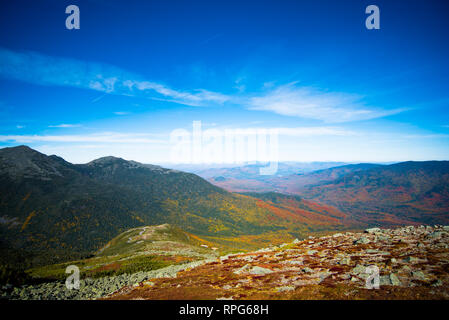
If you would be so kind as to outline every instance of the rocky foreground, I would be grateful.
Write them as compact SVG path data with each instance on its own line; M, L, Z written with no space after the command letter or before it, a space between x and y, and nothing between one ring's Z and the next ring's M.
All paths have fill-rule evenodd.
M39 284L40 285L26 285L19 287L11 287L7 285L0 288L0 299L29 300L84 300L97 299L112 294L122 288L133 284L136 286L149 279L163 278L175 277L179 271L195 267L216 259L208 259L170 266L152 271L145 272L143 271L131 274L123 274L115 276L111 276L94 279L91 278L81 279L79 289L67 289L64 281L57 281Z
M368 229L363 233L339 233L318 238L309 237L305 240L259 250L255 252L230 255L221 257L217 260L178 272L175 278L150 279L133 286L124 287L106 299L449 299L449 226L424 226L416 227L410 226L396 229ZM377 266L380 274L378 288L368 289L366 280L373 272L373 266ZM370 287L376 283L369 281Z
M80 290L68 290L62 281L15 288L1 288L0 295L3 299L199 299L449 299L449 226L426 226L414 227L410 226L396 229L368 229L363 233L338 233L318 238L310 237L302 241L297 240L279 246L262 249L255 252L235 254L172 266L152 271L93 279L81 280ZM374 276L373 265L379 269L378 288L368 289L366 278ZM371 288L375 283L374 279L368 283Z

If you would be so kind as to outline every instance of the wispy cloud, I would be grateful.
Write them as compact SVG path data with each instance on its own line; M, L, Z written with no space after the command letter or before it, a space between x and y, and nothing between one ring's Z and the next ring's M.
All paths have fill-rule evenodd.
M308 87L297 87L295 82L290 84L279 86L260 96L252 97L249 101L248 108L252 110L261 110L274 112L281 115L292 116L320 120L333 123L372 119L394 114L404 111L404 109L385 110L369 107L362 103L359 96L344 93L334 92L327 92Z
M325 91L308 87L300 87L295 83L275 86L275 82L265 83L264 92L260 94L245 93L246 89L239 78L236 82L239 93L234 95L229 95L204 89L184 90L177 90L163 84L145 79L136 74L110 65L64 58L48 56L33 52L18 52L0 48L0 76L43 85L68 86L93 90L104 93L91 101L96 102L108 94L112 94L132 96L141 96L151 99L199 107L231 103L241 105L251 110L268 111L282 115L319 120L330 123L346 122L378 118L399 113L406 109L400 109L386 110L369 106L364 103L360 96L345 93Z
M435 133L432 133L428 134L414 134L404 135L401 137L408 139L438 139L440 138L445 139L449 138L449 134L441 134Z
M21 143L52 142L73 143L167 143L167 141L162 139L156 139L154 134L143 134L131 133L127 134L110 132L101 133L80 135L0 135L0 142Z
M223 94L202 89L197 89L190 92L177 90L162 84L145 80L140 76L110 65L65 58L53 57L33 52L18 52L0 48L0 75L6 77L42 85L68 86L95 90L108 94L131 95L144 95L149 98L169 101L192 106L205 106L212 103L217 104L222 104L231 98ZM102 98L102 96L93 100L95 102Z
M204 45L205 44L222 36L224 34L220 33L217 33L219 34L216 34L200 42L200 45Z
M357 134L356 132L342 128L334 127L297 127L295 128L276 128L279 135L292 136L297 137L320 136L352 136Z
M123 111L122 111L118 111L113 113L116 115L127 115L131 113Z
M132 92L137 91L146 91L151 90L157 92L165 98L152 97L155 99L193 106L204 106L208 103L222 104L232 99L230 97L223 94L202 89L196 89L193 93L182 91L173 90L166 86L157 83L146 81L135 81L127 80L122 83Z
M81 125L79 124L60 124L56 125L50 125L47 127L52 128L70 128L81 127Z
M104 94L103 94L95 98L90 102L93 103L94 103L100 100L106 96L108 94L106 93Z
M245 79L245 77L239 77L234 81L234 85L235 84L233 88L237 89L240 92L244 92L246 89L246 85L243 83Z
M322 126L288 127L264 127L266 128L259 127L237 128L233 128L220 126L213 129L221 130L223 133L227 130L234 130L234 134L251 135L257 135L262 132L269 133L275 133L280 136L299 137L328 136L353 136L360 135L360 133L340 127L330 126Z

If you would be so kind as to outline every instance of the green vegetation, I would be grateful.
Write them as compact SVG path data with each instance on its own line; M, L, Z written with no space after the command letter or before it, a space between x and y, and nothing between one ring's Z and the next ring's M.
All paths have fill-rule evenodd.
M139 256L134 258L124 260L119 263L114 263L108 266L107 266L89 271L86 273L86 277L98 278L100 277L117 275L124 274L131 274L142 271L144 272L159 269L173 264L168 261L164 261L160 256Z
M138 272L146 272L177 264L190 262L214 256L215 252L208 248L201 247L202 240L189 235L178 228L170 225L165 224L157 226L148 226L130 229L122 233L110 241L93 256L89 258L61 263L35 267L27 270L27 275L36 281L49 281L62 280L66 278L65 270L70 265L76 265L80 270L81 279L90 278L99 278L107 276L117 276L123 274L132 274Z
M67 275L65 271L68 265L77 265L80 269L80 276L82 279L89 278L99 278L107 276L116 276L122 274L131 274L142 271L150 271L165 267L175 263L173 261L165 260L162 256L152 255L147 256L143 255L130 258L126 255L121 255L123 256L106 257L99 259L90 259L74 261L65 263L38 267L29 270L25 273L23 273L27 278L28 282L32 279L42 281L53 281L66 279Z

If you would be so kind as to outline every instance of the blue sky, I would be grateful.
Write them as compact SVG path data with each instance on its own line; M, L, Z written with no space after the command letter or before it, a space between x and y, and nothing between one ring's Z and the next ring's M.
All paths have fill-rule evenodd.
M203 129L276 128L279 133L279 159L295 161L343 161L350 162L449 159L449 76L448 5L446 1L133 1L104 0L68 1L45 0L38 1L1 1L0 13L0 147L26 144L47 154L57 154L72 162L85 162L101 156L113 155L148 163L168 162L170 152L170 133L179 127L192 131L192 121L201 121ZM71 4L78 5L81 13L80 30L67 30L65 8ZM371 3L380 7L380 30L367 30L365 9Z

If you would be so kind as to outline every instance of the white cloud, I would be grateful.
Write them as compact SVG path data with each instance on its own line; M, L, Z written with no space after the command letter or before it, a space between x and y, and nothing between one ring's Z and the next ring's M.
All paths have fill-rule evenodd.
M434 133L436 134L415 134L403 135L402 137L406 139L432 139L445 138L449 138L449 134L440 134Z
M89 87L92 89L105 92L106 93L110 93L114 92L114 87L116 83L119 80L115 77L105 78L104 79L102 75L97 75L97 80L93 80L89 82Z
M135 89L141 91L153 90L165 97L166 98L160 98L154 97L154 99L161 100L183 104L193 106L204 106L210 103L215 103L222 104L232 99L230 97L223 94L202 89L198 89L194 90L194 93L180 91L174 90L166 86L157 83L146 81L134 81L128 80L123 83L130 91Z
M246 85L243 83L245 79L245 77L238 77L234 82L235 84L233 88L237 89L240 92L244 92L246 89Z
M75 143L167 143L167 140L155 139L153 134L125 134L119 133L108 132L104 133L91 134L79 135L0 135L0 142L23 143L50 142Z
M294 116L311 119L321 120L325 122L333 123L372 119L394 114L404 111L404 109L384 110L368 107L360 102L360 97L344 93L332 92L325 92L315 89L307 87L296 87L294 82L286 85L280 86L270 91L262 96L250 98L248 108L251 110L271 111L281 115Z
M78 124L60 124L56 125L50 125L47 127L54 128L70 128L79 127L82 125Z
M0 48L0 75L6 77L43 85L67 86L90 89L107 94L114 94L128 96L142 96L146 98L199 107L214 105L222 105L229 102L246 106L250 110L270 111L281 115L299 117L324 121L330 123L364 120L382 117L401 112L405 109L384 110L365 105L358 96L346 93L330 92L307 87L298 87L293 83L276 87L274 82L264 83L264 90L268 90L264 95L252 95L241 92L236 95L228 95L203 89L185 90L175 90L166 85L144 79L140 76L122 69L109 65L64 58L52 57L32 52L17 52ZM100 96L92 101L96 102L104 96ZM242 81L238 79L238 85ZM240 87L242 91L246 88Z
M352 131L341 128L335 127L299 127L295 128L276 128L279 135L292 136L297 137L320 136L349 136L356 135L356 133Z
M227 130L234 130L234 132L243 134L244 135L256 135L262 132L270 132L275 133L280 136L297 137L329 136L352 136L359 135L359 133L353 131L338 127L315 126L313 127L271 127L263 128L259 127L239 128L232 128L220 127L219 129L223 134Z
M169 101L192 106L205 106L212 103L217 104L222 104L231 98L223 94L202 89L196 89L191 92L175 90L163 84L142 80L141 76L113 66L99 63L89 62L72 59L47 56L33 52L17 52L0 48L0 75L11 78L42 85L68 86L95 90L108 94L126 95L130 96L139 94L149 98ZM92 100L96 102L104 96Z

